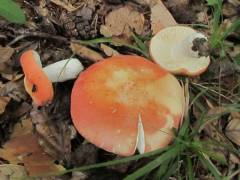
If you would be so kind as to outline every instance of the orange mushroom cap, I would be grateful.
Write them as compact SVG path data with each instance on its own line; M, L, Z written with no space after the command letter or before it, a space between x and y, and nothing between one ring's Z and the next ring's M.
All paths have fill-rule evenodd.
M25 75L24 81L24 85L27 92L32 98L35 104L39 106L42 106L49 102L53 99L53 87L51 82L43 71L42 68L39 63L39 56L37 52L32 50L28 50L21 55L20 61L23 71Z
M134 154L139 142L142 141L143 152L147 152L159 148L164 147L170 143L173 137L172 128L178 128L183 115L183 93L182 88L175 77L157 65L141 57L124 55L122 56L115 56L99 62L93 65L83 72L76 81L73 88L71 98L71 114L73 122L78 132L89 141L97 146L106 150L120 155L127 156Z

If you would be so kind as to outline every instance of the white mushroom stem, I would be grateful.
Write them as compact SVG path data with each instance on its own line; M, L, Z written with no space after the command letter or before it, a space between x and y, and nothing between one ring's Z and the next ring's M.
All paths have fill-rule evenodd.
M75 58L71 58L69 59L65 59L49 65L43 68L43 70L46 74L52 83L53 82L63 82L68 80L75 79L82 70L84 69L83 66L79 60Z
M188 36L180 42L176 43L176 45L172 47L171 52L171 56L175 58L187 57L198 58L199 56L199 52L197 51L192 50L193 44L194 46L193 41L198 38L201 39L206 39L207 42L207 38L204 34L196 32L194 33L193 33Z

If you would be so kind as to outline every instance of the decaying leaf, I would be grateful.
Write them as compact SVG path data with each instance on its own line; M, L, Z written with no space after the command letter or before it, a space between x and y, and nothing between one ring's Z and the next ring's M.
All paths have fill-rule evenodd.
M237 117L236 114L234 118L234 116L231 117L233 117L228 124L226 128L226 132L225 130L226 135L229 139L235 143L240 146L240 119L239 114Z
M159 0L155 5L151 7L151 27L153 34L155 34L162 29L169 26L177 25L177 23L171 14L162 2L162 1Z
M7 105L11 98L9 97L0 97L0 114L2 114L4 112Z
M100 47L106 55L106 56L110 57L113 56L120 55L120 53L114 49L109 46L105 45L106 44L101 44Z
M76 7L75 7L69 2L65 0L49 0L55 4L60 6L70 12L71 12L77 9Z
M25 119L20 122L22 123L18 123L14 126L13 131L10 137L10 138L14 138L20 136L27 135L25 134L30 134L32 131L33 127L32 122L30 118L26 119Z
M24 83L20 80L16 81L10 81L5 84L2 85L2 87L0 87L0 96L8 96L15 100L16 101L21 101L23 99L24 101L27 97L26 94L23 84Z
M32 126L31 121L32 120L28 119L27 120L23 120L22 124L20 126L19 124L14 127L14 131L9 141L6 142L0 150L0 157L6 160L10 162L8 163L14 164L23 163L27 171L30 176L39 176L56 175L60 173L64 169L61 165L57 165L54 163L54 159L44 152L41 147L38 143L38 139L37 136L32 133Z
M72 51L76 54L82 57L82 58L86 58L90 60L95 62L100 60L103 59L103 56L97 52L89 48L78 43L74 43L72 42L70 46L71 46Z
M136 33L141 34L143 33L145 19L143 14L126 5L127 6L122 7L112 11L106 16L105 21L105 25L101 25L100 30L101 34L102 34L106 37L116 36L120 36L122 35L128 37L130 37L132 34L132 29L134 29Z
M0 55L1 59L0 57L0 63L3 63L9 60L13 54L14 53L14 49L10 47L1 47L0 45Z
M33 180L32 178L28 176L26 171L24 167L24 166L17 165L11 164L3 164L5 165L0 165L0 179L3 180Z
M59 123L56 123L56 119L52 119L51 116L44 109L40 110L33 108L30 114L36 129L36 133L38 136L38 141L43 150L52 157L60 162L70 162L71 156L71 129L67 122L63 120L59 121Z
M1 56L0 61L0 72L11 73L12 73L11 68L11 66L10 68L8 64L7 64L14 52L14 49L9 47L1 47L0 45L0 58Z

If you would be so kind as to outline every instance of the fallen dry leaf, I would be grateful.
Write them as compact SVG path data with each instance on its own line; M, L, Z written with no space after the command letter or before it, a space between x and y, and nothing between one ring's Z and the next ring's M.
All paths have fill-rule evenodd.
M226 132L225 130L226 135L229 139L235 143L240 146L240 118L238 117L233 117L233 119L231 119L226 128Z
M65 162L70 162L71 156L71 129L67 122L63 120L56 123L56 120L51 118L52 116L47 113L44 109L40 110L36 109L38 108L33 108L30 114L31 117L34 124L35 124L35 128L38 136L38 141L44 151L50 155L54 158L59 160L60 162L64 161Z
M0 45L0 55L1 59L0 57L0 63L3 63L9 60L13 54L14 53L14 49L10 47L1 47Z
M27 96L26 92L24 88L23 81L21 80L17 80L19 81L10 81L5 84L1 85L0 90L0 96L8 96L15 100L15 101L19 101L23 100L21 99L26 100Z
M162 2L162 1L159 0L155 5L151 7L151 29L153 33L154 34L155 34L162 29L169 26L177 25L177 23L171 14Z
M239 154L238 156L232 153L230 153L229 158L230 161L235 164L240 164L240 158Z
M5 165L0 165L0 179L3 180L32 180L32 178L30 178L27 174L26 170L25 170L24 166L17 165L11 164L3 164Z
M120 53L109 46L105 45L106 44L101 44L100 47L106 55L107 56L109 57L114 56L120 55Z
M30 176L37 176L56 175L63 171L64 169L61 165L57 165L54 163L54 159L44 152L41 147L38 143L38 139L37 136L32 133L32 126L31 121L32 120L28 119L27 120L23 120L21 125L17 124L14 128L14 132L12 134L9 141L6 142L0 150L0 157L8 161L12 164L24 163L23 164L27 171Z
M14 126L13 131L10 137L10 138L14 138L16 137L25 135L31 133L33 128L32 122L30 118L26 119L25 119L20 122L22 123L18 123Z
M11 98L9 97L0 97L0 114L2 114L5 110L5 109Z
M14 49L10 47L1 47L0 45L0 58L1 56L0 61L0 72L11 73L12 73L11 67L9 67L8 62L13 54L14 53Z
M95 62L100 60L103 59L103 56L97 52L89 48L78 43L71 42L71 45L70 46L73 52L78 55L82 57L82 58L86 58L90 60Z
M161 0L132 0L135 2L142 5L147 5L151 7L152 6L156 4L157 3L159 3L157 2Z
M75 7L69 2L65 0L50 0L51 2L59 6L60 6L70 12L71 12L77 9L76 7Z
M136 33L141 34L143 33L145 19L143 14L126 5L127 6L122 7L112 11L106 16L105 21L105 25L101 25L100 30L101 34L102 34L106 37L116 36L120 36L122 35L128 37L130 37L132 34L132 29L134 29Z

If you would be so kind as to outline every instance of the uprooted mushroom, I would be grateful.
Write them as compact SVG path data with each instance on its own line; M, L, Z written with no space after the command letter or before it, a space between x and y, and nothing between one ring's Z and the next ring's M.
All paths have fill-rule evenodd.
M177 79L172 75L157 65L141 57L124 55L109 58L96 63L80 74L73 87L71 98L71 114L73 122L78 132L89 141L99 147L107 151L117 154L125 156L133 155L137 149L141 153L147 152L167 146L172 140L174 136L172 129L180 126L183 115L184 103L183 91Z
M20 61L23 71L25 75L24 80L24 85L27 92L32 98L34 103L38 106L42 106L52 101L54 93L52 83L57 82L61 82L73 79L77 77L79 73L83 70L83 66L79 60L75 58L65 59L49 65L43 68L42 69L42 65L39 54L33 50L28 50L21 55Z
M207 37L204 34L200 33L189 27L181 26L173 26L165 28L159 31L151 40L149 49L152 59L163 68L170 72L174 74L178 74L182 75L193 76L199 75L206 70L210 63L209 50L207 41Z

